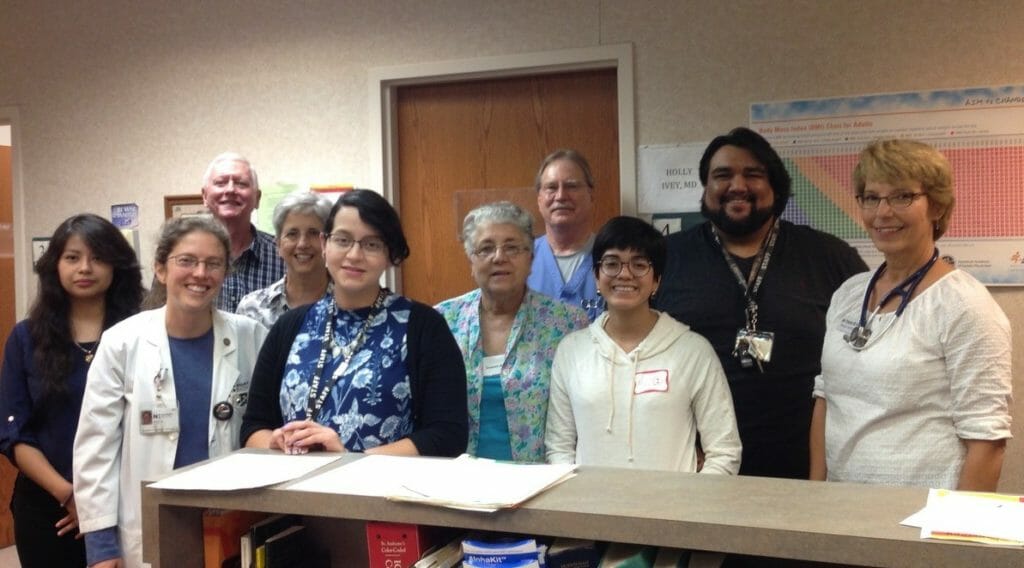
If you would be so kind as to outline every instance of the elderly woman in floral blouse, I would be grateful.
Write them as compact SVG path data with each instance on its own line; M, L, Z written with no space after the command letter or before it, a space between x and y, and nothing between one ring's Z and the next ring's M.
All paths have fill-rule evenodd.
M580 308L563 303L528 289L526 283L532 264L532 216L509 201L478 206L465 217L461 236L478 289L435 306L444 316L464 356L467 375L469 418L469 453L477 456L520 462L543 462L545 429L552 359L559 341L569 333L588 326L587 314Z

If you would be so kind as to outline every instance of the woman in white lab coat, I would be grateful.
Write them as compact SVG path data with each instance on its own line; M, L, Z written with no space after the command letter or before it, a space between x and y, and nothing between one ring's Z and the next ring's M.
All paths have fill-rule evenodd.
M86 389L74 449L74 486L81 530L85 535L89 566L142 566L140 481L158 478L174 469L236 450L241 420L247 401L250 375L267 330L251 319L216 310L215 302L229 267L229 238L223 227L210 217L175 218L165 224L156 250L154 269L159 285L166 288L166 306L140 313L107 330L88 375Z

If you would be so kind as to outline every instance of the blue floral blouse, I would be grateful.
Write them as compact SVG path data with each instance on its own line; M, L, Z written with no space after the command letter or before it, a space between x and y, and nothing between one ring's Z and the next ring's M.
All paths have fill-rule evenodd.
M411 388L406 363L407 348L406 340L411 301L399 295L389 294L367 330L366 338L361 347L353 354L351 363L331 389L317 417L317 422L335 429L347 451L360 451L398 441L413 432ZM331 312L333 297L327 296L316 303L309 309L289 352L280 393L280 405L284 422L306 419L307 402L322 347L326 321ZM333 326L333 344L328 351L319 385L320 391L330 385L334 372L345 361L341 349L357 336L372 308L363 308L353 311L337 310Z

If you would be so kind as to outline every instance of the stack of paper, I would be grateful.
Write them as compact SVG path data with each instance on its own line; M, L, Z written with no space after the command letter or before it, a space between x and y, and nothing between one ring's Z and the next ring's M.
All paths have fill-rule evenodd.
M296 479L338 459L341 456L328 454L295 456L278 453L269 454L255 453L234 453L222 458L172 475L150 485L155 488L182 490L235 490L262 487Z
M541 492L571 477L575 470L575 465L513 464L463 457L453 460L371 455L346 465L311 477L289 487L291 490L386 497L393 500L416 502L459 509L489 512L515 507Z
M1024 546L1024 497L992 493L960 492L941 489L930 489L926 507L904 520L901 524L921 528L921 538L968 541L989 544Z

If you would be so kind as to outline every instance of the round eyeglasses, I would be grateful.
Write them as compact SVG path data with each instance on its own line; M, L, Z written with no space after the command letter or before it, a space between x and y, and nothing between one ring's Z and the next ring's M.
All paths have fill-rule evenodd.
M630 273L636 277L641 277L646 275L652 269L652 264L650 260L642 257L634 257L626 263L615 257L606 257L597 262L602 274L609 277L616 277L621 273L624 266L628 265Z

